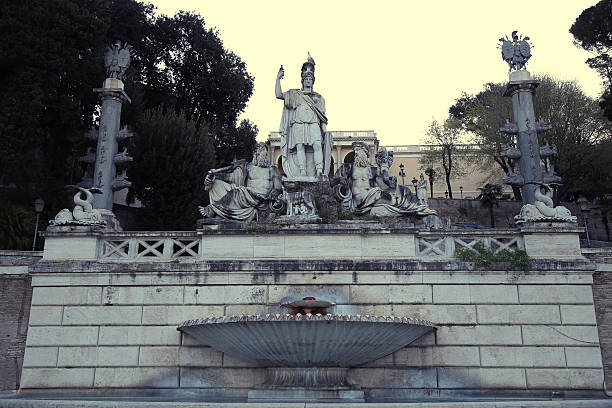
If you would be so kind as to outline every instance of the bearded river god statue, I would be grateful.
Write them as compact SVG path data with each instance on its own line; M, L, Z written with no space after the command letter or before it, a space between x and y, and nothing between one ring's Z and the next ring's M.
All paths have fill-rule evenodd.
M301 71L302 85L301 89L291 89L286 92L282 91L280 81L284 76L284 68L281 66L277 75L275 91L276 97L284 101L283 111L280 125L282 166L287 178L291 180L314 181L312 180L328 174L331 162L332 138L331 133L327 132L327 119L325 109L325 101L321 94L313 91L313 86L315 79L315 62L308 53L308 59L302 66Z
M244 160L238 160L223 168L210 170L207 175L204 182L205 188L209 193L210 203L207 207L199 207L200 213L207 218L218 217L238 221L250 221L258 219L259 210L272 209L277 198L282 191L280 172L276 167L269 165L266 145L259 142L256 146L252 162L248 163Z
M395 177L389 177L388 171L394 157L381 150L377 155L378 168L373 166L368 162L368 146L360 142L354 142L353 147L355 159L354 163L345 163L339 168L331 182L337 197L343 202L343 206L358 215L370 215L382 217L386 216L415 215L424 216L437 214L425 204L420 203L407 186L398 185Z

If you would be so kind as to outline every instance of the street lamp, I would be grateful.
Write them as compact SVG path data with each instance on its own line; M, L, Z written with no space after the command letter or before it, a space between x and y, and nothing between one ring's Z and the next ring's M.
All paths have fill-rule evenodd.
M402 185L404 185L404 180L405 174L404 169L404 165L402 162L399 167L400 169L399 176L401 176L402 180Z
M40 214L43 210L45 204L43 199L39 198L37 198L34 203L34 207L36 215L35 231L34 234L32 247L32 251L36 250L35 249L36 242L38 230L39 218Z
M463 198L463 194L462 196L463 191L463 187L461 184L459 188L460 190L460 196L462 200Z
M590 209L588 200L582 195L578 198L577 203L583 216L585 229L586 230L587 246L589 247L591 246L588 225L588 220Z
M417 181L416 177L413 177L413 179L411 181L413 185L415 190L415 194L417 194L417 185L418 181Z

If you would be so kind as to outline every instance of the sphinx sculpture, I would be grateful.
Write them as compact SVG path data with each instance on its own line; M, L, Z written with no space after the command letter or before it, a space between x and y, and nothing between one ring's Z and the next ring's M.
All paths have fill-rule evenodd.
M397 184L397 178L389 176L388 171L393 159L392 155L386 154L386 150L381 149L377 155L378 167L372 166L368 161L368 146L360 141L352 144L355 158L354 163L345 163L337 171L332 181L337 198L342 201L344 208L358 215L370 215L382 217L386 216L415 215L423 216L436 214L436 212L420 202L411 191L409 187Z
M253 159L250 163L245 160L238 160L226 167L210 170L206 176L204 183L205 189L209 192L210 204L205 207L199 206L200 213L207 218L213 218L218 217L238 221L250 221L258 219L258 210L267 207L271 209L282 190L280 172L275 166L269 166L266 143L258 143L255 148Z
M63 209L55 216L54 220L49 221L50 225L102 225L106 224L99 210L93 208L93 193L100 194L102 191L98 188L93 188L87 189L77 186L70 185L69 188L76 188L78 190L73 199L75 204L75 208L71 211L68 209Z

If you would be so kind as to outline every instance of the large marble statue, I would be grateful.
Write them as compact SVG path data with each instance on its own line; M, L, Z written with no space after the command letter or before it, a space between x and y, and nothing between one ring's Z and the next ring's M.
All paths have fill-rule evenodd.
M71 185L66 187L79 189L78 190L73 199L75 204L74 210L65 209L61 210L49 223L52 225L102 225L106 224L99 210L93 208L93 194L101 194L101 190L97 188L86 189L78 186Z
M239 160L226 167L210 170L205 179L205 189L209 192L210 204L206 207L199 207L201 214L207 218L220 217L226 219L240 221L249 221L258 219L258 209L263 209L267 206L271 206L282 191L281 179L278 168L269 165L268 150L265 143L257 143L252 162L248 163L244 160Z
M302 66L301 71L302 85L301 89L291 89L286 92L282 91L280 81L284 76L284 68L281 66L277 75L275 90L276 98L284 100L283 112L280 125L282 166L285 173L289 179L312 178L328 174L331 162L332 136L327 131L327 119L325 109L325 101L321 94L313 91L313 86L315 79L315 62L308 53L308 59Z
M332 181L337 197L342 200L344 206L354 213L362 215L367 214L377 216L393 216L413 214L418 215L434 215L435 211L420 203L412 193L409 187L398 185L395 177L389 177L388 170L392 161L392 157L381 152L377 153L378 168L371 165L368 160L368 146L360 142L353 143L354 163L345 163L337 171ZM385 160L381 160L384 156Z

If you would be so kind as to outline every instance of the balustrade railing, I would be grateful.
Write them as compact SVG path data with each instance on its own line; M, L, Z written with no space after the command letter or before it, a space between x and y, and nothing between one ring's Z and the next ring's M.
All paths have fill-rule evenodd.
M474 250L477 245L481 245L485 248L497 253L503 250L507 250L514 251L518 249L524 249L524 241L521 235L513 231L493 231L489 232L471 231L454 231L445 233L434 233L418 234L415 238L415 252L416 256L421 258L438 257L454 257L457 250L461 249Z
M202 258L202 241L207 236L200 236L193 232L148 232L142 233L128 232L117 234L100 236L98 259L103 260L141 262L197 259ZM498 231L451 231L419 232L415 234L415 254L417 258L453 258L457 250L462 249L475 250L476 245L480 245L496 253L505 249L512 251L519 249L524 249L524 241L522 236L515 231Z
M105 236L102 238L98 258L104 260L147 261L166 261L178 259L196 259L200 257L201 245L201 238L194 233L175 233L171 235L165 232L163 237L154 233L148 233L140 235L129 234L131 235Z

